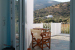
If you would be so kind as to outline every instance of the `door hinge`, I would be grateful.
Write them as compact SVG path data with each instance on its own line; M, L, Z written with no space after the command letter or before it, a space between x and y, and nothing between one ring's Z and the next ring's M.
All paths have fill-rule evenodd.
M11 3L12 5L12 0Z
M12 17L11 18L12 20Z
M72 39L71 42L72 44Z

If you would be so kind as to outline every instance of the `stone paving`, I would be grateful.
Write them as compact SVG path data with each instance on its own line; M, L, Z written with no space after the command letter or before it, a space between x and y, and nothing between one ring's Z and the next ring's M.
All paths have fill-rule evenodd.
M69 46L70 42L69 44L70 40L70 36L54 36L52 37L51 38L51 49L45 48L43 49L46 50L69 50L70 46L69 48L70 44ZM41 50L38 46L32 49L33 50Z

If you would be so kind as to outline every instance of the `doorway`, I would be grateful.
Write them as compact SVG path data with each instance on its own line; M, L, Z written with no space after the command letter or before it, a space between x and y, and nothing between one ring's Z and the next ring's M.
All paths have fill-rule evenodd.
M72 29L72 28L71 27L71 29Z
M44 23L45 21L47 23L53 22L51 23L51 30L53 35L54 34L54 36L53 37L51 37L52 39L51 41L52 41L52 45L51 46L53 46L53 50L55 50L54 47L55 46L55 48L57 48L58 50L62 50L62 48L65 48L63 50L66 49L67 50L71 49L69 48L69 45L70 45L70 0L66 1L65 0L62 1L59 1L59 0L54 0L52 1L52 0L50 1L50 0L44 0L42 1L42 0L40 1L40 0L34 0L34 23L38 24L37 23ZM65 45L66 42L67 46ZM56 45L55 43L57 43ZM61 46L60 48L59 46ZM54 2L54 1L56 1ZM47 18L49 18L47 19ZM63 25L65 25L63 26ZM64 27L62 28L62 27ZM54 31L56 31L54 32ZM63 39L63 38L65 38ZM56 42L56 41L58 41ZM66 46L64 47L64 46ZM54 3L54 4L53 4ZM52 4L52 5L51 4ZM46 6L45 5L46 5ZM60 24L59 24L60 23ZM47 26L48 27L48 26ZM56 30L55 30L56 29ZM64 43L63 42L64 42ZM53 44L54 43L54 44ZM64 45L63 44L64 44ZM66 47L66 48L65 47ZM60 49L61 48L61 49Z

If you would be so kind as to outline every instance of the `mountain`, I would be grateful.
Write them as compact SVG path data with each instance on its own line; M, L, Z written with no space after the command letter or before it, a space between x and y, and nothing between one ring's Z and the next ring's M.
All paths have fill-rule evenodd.
M44 8L57 4L61 3L59 2L48 0L34 0L34 10L36 10Z
M37 18L38 17L42 18L49 15L53 15L53 20L57 20L56 21L61 19L62 20L66 20L70 19L70 2L64 2L66 3L62 3L51 6L41 9L37 10L34 11L34 17ZM35 19L34 18L34 20L35 20Z

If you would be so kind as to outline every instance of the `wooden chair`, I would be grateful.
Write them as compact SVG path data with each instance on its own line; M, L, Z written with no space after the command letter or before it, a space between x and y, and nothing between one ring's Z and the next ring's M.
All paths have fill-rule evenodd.
M31 48L26 49L29 50L31 50Z
M39 46L43 50L43 48L48 47L50 49L50 43L51 43L51 33L50 32L43 32L42 34L41 30L33 30L32 28L31 33L32 34L32 48L34 48L34 47ZM36 44L34 45L34 42L36 42ZM44 47L45 44L46 46ZM49 43L47 44L47 43ZM48 45L49 44L49 45Z
M40 28L40 26L36 27L34 28Z
M51 38L51 32L45 32L41 34L42 38L42 49L43 50L43 48L44 48L48 47L50 50ZM43 44L45 45L47 46L43 46Z
M41 30L35 30L31 29L32 41L32 48L36 47L35 46L40 46L38 47L42 46L40 44L40 42L42 38L40 35L41 35ZM33 44L36 42L36 44L34 45Z

